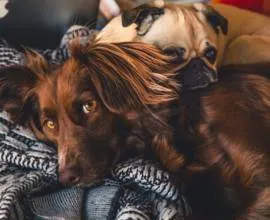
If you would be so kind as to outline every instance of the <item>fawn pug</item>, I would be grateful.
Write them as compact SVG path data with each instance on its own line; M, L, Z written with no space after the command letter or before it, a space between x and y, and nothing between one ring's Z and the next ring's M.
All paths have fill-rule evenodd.
M191 89L195 89L205 87L211 83L216 82L218 78L217 73L217 67L230 64L252 64L256 63L269 62L270 58L270 18L266 16L232 6L217 4L209 4L197 3L189 4L165 3L161 0L157 0L137 7L136 8L125 11L120 15L111 20L97 36L98 42L117 42L138 41L153 44L168 53L178 56L177 62L182 66L181 74L178 74L183 85Z

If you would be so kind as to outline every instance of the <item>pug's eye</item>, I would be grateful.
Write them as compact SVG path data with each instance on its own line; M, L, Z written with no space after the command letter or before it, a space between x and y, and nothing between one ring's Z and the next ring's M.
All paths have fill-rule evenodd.
M215 61L217 56L217 52L215 48L211 47L209 48L205 51L204 55L208 60L209 62L213 64Z
M186 49L182 47L171 47L164 49L164 52L169 55L174 56L177 58L179 58L183 59L184 55L186 51Z
M52 130L53 129L55 129L56 125L56 123L52 120L46 120L45 123L46 127Z
M88 102L84 104L83 103L82 109L84 114L88 114L94 111L96 107L97 104L96 101L92 100L93 101Z

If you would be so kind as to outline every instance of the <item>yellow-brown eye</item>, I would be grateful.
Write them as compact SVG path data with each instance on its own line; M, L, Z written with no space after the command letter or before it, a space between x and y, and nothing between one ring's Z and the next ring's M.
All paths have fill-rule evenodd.
M92 100L93 101L83 104L82 109L84 113L84 114L88 114L94 111L96 107L96 101Z
M47 127L47 128L52 129L54 129L56 126L55 122L51 120L47 120L45 123Z

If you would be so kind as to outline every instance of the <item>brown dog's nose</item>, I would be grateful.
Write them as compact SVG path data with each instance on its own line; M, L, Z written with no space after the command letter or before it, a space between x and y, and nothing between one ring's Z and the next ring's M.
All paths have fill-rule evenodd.
M75 168L63 168L65 169L60 169L59 174L59 180L61 184L66 185L74 185L78 183L79 181L79 173L77 169Z

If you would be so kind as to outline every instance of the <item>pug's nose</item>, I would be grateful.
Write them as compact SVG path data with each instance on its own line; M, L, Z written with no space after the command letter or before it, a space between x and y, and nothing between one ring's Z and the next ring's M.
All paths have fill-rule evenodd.
M78 169L77 169L74 167L70 167L68 168L63 168L59 170L59 182L64 185L74 185L78 183L80 178Z
M216 82L218 79L217 74L215 70L211 68L209 68L203 60L199 58L195 58L191 60L190 60L189 64L180 71L180 79L184 87L188 88L188 90L193 90L206 87L210 84Z
M195 59L191 61L191 67L193 71L201 71L204 65L204 62L201 60L199 59Z

